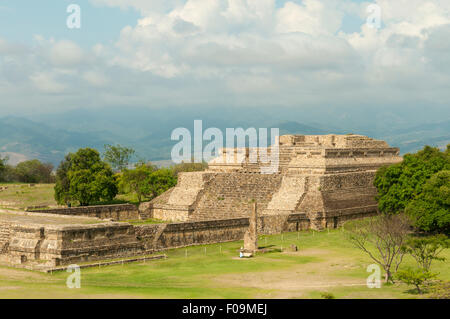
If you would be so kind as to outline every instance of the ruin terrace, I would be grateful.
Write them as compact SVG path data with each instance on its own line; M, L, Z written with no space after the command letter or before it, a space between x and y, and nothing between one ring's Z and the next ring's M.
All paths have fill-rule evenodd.
M261 149L249 148L223 149L221 156L211 160L208 171L180 173L177 186L152 201L145 212L151 217L174 221L189 221L247 217L251 209L251 201L256 200L263 215L283 215L297 213L305 213L310 219L312 228L336 227L349 219L373 215L377 213L376 192L373 182L376 170L382 166L400 162L399 149L391 147L385 142L360 135L284 135L279 138L279 162L271 174L262 174L260 169L274 165L251 160L253 152L260 153ZM276 149L270 146L268 153ZM230 163L229 158L235 159Z
M399 149L391 147L385 142L358 135L328 135L320 136L286 135L279 138L279 165L269 174L261 174L261 168L268 164L250 161L251 153L262 149L224 149L222 154L211 162L207 171L180 173L176 186L149 202L143 203L138 207L128 204L51 209L31 212L0 211L0 263L32 269L47 271L64 265L144 255L172 248L231 241L242 240L249 227L249 215L256 200L258 208L257 234L269 234L314 229L334 228L342 225L345 221L377 214L376 191L373 182L376 171L381 166L400 162ZM144 220L154 218L166 221L165 223L135 225L125 221L138 219ZM230 153L240 160L231 163L222 161ZM268 153L276 148L270 147Z

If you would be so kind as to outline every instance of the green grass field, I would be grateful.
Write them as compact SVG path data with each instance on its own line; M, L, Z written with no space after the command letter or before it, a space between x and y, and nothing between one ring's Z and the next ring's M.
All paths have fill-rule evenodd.
M23 209L30 206L53 206L57 205L57 204L54 198L54 184L37 184L31 188L28 184L18 184L0 183L0 186L4 186L8 187L8 189L0 191L0 207L8 208L12 208Z
M6 186L8 189L0 191L0 208L17 209L24 209L31 206L58 206L54 198L54 184L36 184L30 188L29 184L11 183L0 183L0 186ZM130 203L138 205L137 195L133 193L127 194L118 194L111 202L100 202L95 204L113 204Z
M243 241L175 249L167 251L168 259L96 268L81 269L81 289L70 289L66 287L66 280L70 273L64 272L46 274L6 267L0 267L0 298L321 298L321 294L325 292L333 294L337 298L423 298L427 296L412 293L412 288L400 283L370 289L366 285L366 280L369 274L366 270L367 266L372 263L371 259L347 242L341 229L328 232L304 232L260 237L259 245L272 248L273 252L261 254L253 258L245 259L238 258L238 251ZM447 262L435 261L431 269L439 274L439 279L450 280L450 269ZM285 251L292 243L300 247L298 252ZM408 256L404 261L403 266L414 266L415 262ZM442 256L450 259L450 250L445 250Z

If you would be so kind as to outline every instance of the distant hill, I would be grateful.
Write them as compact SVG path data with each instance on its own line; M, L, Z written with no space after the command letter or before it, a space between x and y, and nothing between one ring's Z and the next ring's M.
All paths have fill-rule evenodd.
M307 125L303 124L293 121L288 121L286 122L282 122L276 125L273 125L273 127L278 127L280 130L280 135L292 134L315 135L331 134L333 133L340 134L340 131L332 130L328 130Z
M136 158L154 161L169 160L171 150L177 141L171 141L170 137L172 130L178 127L184 127L193 132L193 123L195 119L203 119L203 130L210 127L216 127L224 131L228 127L280 128L280 134L343 134L350 133L361 134L387 141L390 145L400 147L402 154L415 151L426 145L445 147L450 141L450 120L407 127L403 125L393 126L389 128L369 125L362 129L349 125L344 129L331 124L314 122L304 123L293 120L287 115L272 115L264 110L246 110L226 109L220 114L213 114L201 109L194 111L179 109L149 109L145 108L125 109L112 108L111 110L80 110L36 116L32 118L8 117L0 118L0 154L8 153L13 163L26 159L37 158L43 161L53 163L56 167L66 154L83 147L92 147L102 151L104 144L120 144L134 148L136 152Z
M23 158L37 158L45 162L50 162L57 165L67 152L73 151L79 148L88 146L98 148L109 141L99 137L95 133L73 132L66 130L53 128L43 123L39 123L22 118L14 117L0 118L0 152L4 153L9 152L19 159L21 154Z

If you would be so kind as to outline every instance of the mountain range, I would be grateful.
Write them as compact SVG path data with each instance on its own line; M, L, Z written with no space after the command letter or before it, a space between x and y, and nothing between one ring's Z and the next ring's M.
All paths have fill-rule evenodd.
M224 131L228 127L280 128L280 134L342 134L351 133L367 135L371 137L386 140L389 144L400 148L402 154L420 149L425 145L431 145L443 148L450 142L450 120L412 125L403 124L388 126L346 124L341 128L333 121L314 122L310 120L306 123L295 120L299 116L284 114L271 115L267 110L243 110L229 109L211 114L204 110L196 111L177 109L153 109L141 108L127 109L114 108L110 109L90 110L80 109L58 113L46 114L25 117L11 116L0 118L0 154L9 156L11 165L27 159L36 158L45 162L50 162L57 166L66 153L75 151L83 147L92 147L102 151L105 144L120 144L136 149L136 159L159 161L170 159L170 150L177 142L170 139L172 130L182 126L193 132L194 119L203 119L203 130L209 127L216 127Z

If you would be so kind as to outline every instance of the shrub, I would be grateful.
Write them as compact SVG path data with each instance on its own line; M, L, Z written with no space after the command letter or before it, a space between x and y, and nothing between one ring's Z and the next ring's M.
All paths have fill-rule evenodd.
M321 295L322 298L325 299L335 299L335 297L332 293L326 292L322 292Z
M408 268L403 270L399 270L396 275L397 278L408 285L412 285L416 287L418 294L422 294L423 292L422 286L426 283L431 279L437 276L437 274L431 272L423 269L416 269Z

